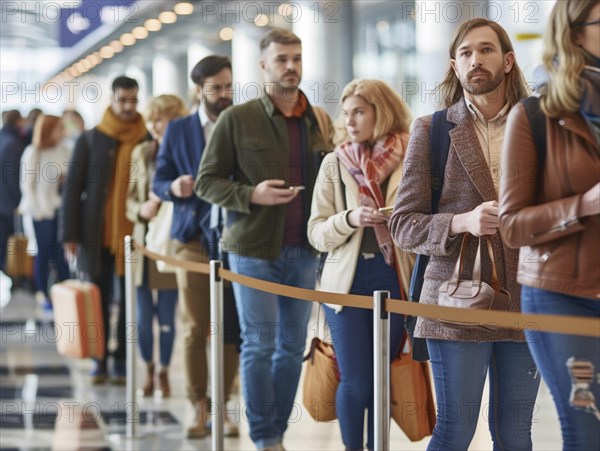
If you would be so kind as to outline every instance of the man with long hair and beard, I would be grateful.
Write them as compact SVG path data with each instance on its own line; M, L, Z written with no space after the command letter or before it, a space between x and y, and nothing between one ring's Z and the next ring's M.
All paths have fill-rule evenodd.
M198 62L191 72L191 78L196 86L196 96L200 103L197 113L170 122L158 154L153 190L163 200L172 201L174 208L171 236L180 243L175 257L183 260L208 263L215 244L210 237L212 232L206 224L206 218L210 216L212 206L197 197L193 191L194 179L206 144L222 111L232 105L232 66L228 57L211 55ZM206 353L207 330L204 325L210 321L210 288L208 276L178 268L176 274L184 333L184 363L187 396L196 409L196 419L187 431L188 438L201 438L209 434L206 426L209 407L207 396L208 371ZM224 377L225 397L229 395L239 362L236 344L226 343L225 348L225 366ZM226 418L224 428L225 436L235 436L239 434L237 425Z
M390 219L390 230L395 242L404 250L430 256L419 302L437 304L440 286L449 280L460 254L463 237L471 235L464 257L460 278L469 280L474 265L479 236L491 241L500 287L511 294L510 311L520 311L520 290L516 280L518 253L507 247L498 233L498 209L499 167L506 117L511 107L527 96L528 90L522 73L516 63L513 48L506 31L495 22L479 18L464 23L456 31L450 46L450 63L445 79L439 89L445 109L437 126L449 133L449 146L445 168L437 161L430 161L430 147L439 143L431 141L432 116L419 118L413 128L404 165L405 170L398 192L395 209ZM436 320L419 317L414 336L426 339L434 377L437 402L437 421L428 450L468 449L476 428L485 381L489 371L490 399L488 421L495 449L532 449L531 426L534 405L540 381L522 332L496 328L489 330L473 327L455 328ZM437 212L431 212L432 171L438 173L443 182ZM483 252L481 258L481 281L490 284L493 278L490 254Z

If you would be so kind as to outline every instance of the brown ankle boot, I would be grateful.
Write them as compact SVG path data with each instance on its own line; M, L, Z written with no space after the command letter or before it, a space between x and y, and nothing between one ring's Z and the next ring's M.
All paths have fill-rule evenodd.
M161 368L158 374L158 381L159 387L162 393L162 397L165 398L170 397L171 392L170 387L168 375L168 369L166 368Z
M207 401L205 398L194 403L194 405L196 412L196 416L192 424L187 430L187 438L202 438L208 435L209 432L206 427L207 415Z
M147 371L146 382L143 388L143 397L151 397L154 392L154 385L155 367L154 363L150 362L151 363L147 363Z

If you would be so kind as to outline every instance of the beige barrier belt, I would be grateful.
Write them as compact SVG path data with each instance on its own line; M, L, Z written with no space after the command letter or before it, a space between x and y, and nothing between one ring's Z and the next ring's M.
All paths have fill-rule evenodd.
M539 331L595 337L600 337L600 319L555 315L533 314L526 314L518 312L504 312L470 309L466 313L464 309L452 307L445 307L433 304L417 303L390 299L386 304L386 310L390 312L414 316L420 316L435 319L441 319L462 322L466 321L486 325L498 326L506 329Z
M391 299L386 302L386 311L393 313L454 321L468 321L475 324L492 325L507 329L540 331L600 338L600 319L557 315L525 314L517 312L502 312L471 309L467 312L460 308L439 306L434 304L417 303ZM288 286L244 276L224 269L219 269L219 276L226 280L237 283L262 291L298 299L322 303L326 303L349 307L372 309L373 297L312 290ZM171 265L195 272L210 274L210 265L205 263L190 262L157 254L149 251L143 246L134 241L137 248L145 255L154 260L161 260Z
M352 307L368 309L372 309L373 301L372 297L356 295L335 293L292 287L245 276L223 269L218 273L224 280L228 280L262 291L283 296L310 301L333 304L348 307Z
M147 248L136 241L133 241L135 247L144 255L154 261L159 260L173 266L188 270L189 271L209 275L210 273L210 266L208 263L192 262L172 257L166 256L149 251Z

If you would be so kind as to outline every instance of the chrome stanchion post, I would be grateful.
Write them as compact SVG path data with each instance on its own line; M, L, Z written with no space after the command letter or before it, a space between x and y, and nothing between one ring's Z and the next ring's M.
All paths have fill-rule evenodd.
M223 418L225 407L223 380L224 365L223 352L223 345L221 332L223 327L223 281L217 272L223 267L222 261L218 260L210 260L210 296L211 320L212 328L215 332L212 337L211 342L211 395L213 404L216 408L212 423L212 438L211 442L213 450L220 450L224 449Z
M389 315L385 308L386 301L390 296L390 291L375 291L373 299L373 319L374 323L373 338L374 362L374 443L375 449L379 451L389 451L389 436L390 402L389 398L390 388L389 372L390 368L389 330L390 326Z
M121 308L125 307L126 353L126 402L125 406L126 420L126 438L133 438L138 435L139 417L139 412L136 400L136 390L137 376L136 372L137 350L137 323L136 319L137 297L134 275L134 264L136 259L139 258L139 254L134 247L132 238L129 235L125 237L125 297L124 304ZM131 326L131 334L126 333Z

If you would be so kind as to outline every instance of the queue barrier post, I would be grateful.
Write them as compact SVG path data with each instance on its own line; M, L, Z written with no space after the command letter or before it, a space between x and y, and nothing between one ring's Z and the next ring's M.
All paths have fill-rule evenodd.
M390 339L389 341L390 329L389 314L385 308L386 301L390 298L390 291L375 291L373 297L373 340L374 364L374 448L380 451L389 451L389 445L390 413Z
M220 450L224 449L223 417L225 413L225 405L223 381L224 367L222 334L223 320L223 280L219 274L219 269L223 269L223 263L219 260L210 260L210 308L211 313L210 317L213 333L211 340L211 394L213 406L216 406L215 413L213 416L211 436L211 444L213 450Z
M137 292L134 277L134 260L135 244L131 236L127 235L125 239L125 312L126 330L130 325L132 331L131 335L128 335L126 341L126 403L125 407L126 415L126 439L134 438L138 436L139 421L139 410L136 402L137 378L137 348L136 344L138 339L136 315L137 303ZM130 410L131 415L127 414Z

